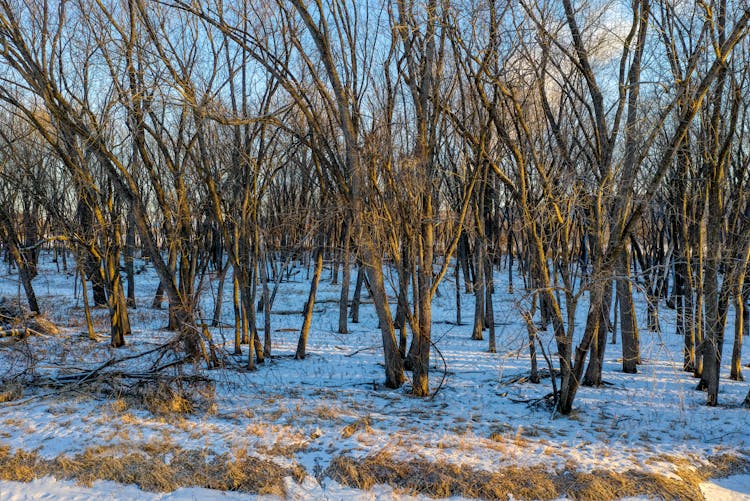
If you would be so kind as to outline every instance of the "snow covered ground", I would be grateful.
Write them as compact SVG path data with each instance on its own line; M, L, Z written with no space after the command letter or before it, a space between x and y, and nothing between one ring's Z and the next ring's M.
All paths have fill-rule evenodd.
M59 481L48 477L27 483L13 482L0 482L0 499L4 501L28 501L37 500L74 501L87 501L94 498L102 500L121 501L136 499L143 501L189 501L202 500L209 501L272 500L277 498L270 496L256 496L233 492L228 492L197 488L179 489L170 493L155 493L145 492L134 486L125 486L107 481L96 482L92 488L81 487L70 481ZM328 487L324 492L319 486L307 488L290 483L291 490L289 496L293 499L319 499L365 501L406 500L429 499L422 496L418 497L395 493L392 489L386 486L377 486L368 492L359 491L337 485ZM703 484L701 488L706 498L711 501L750 501L750 475L738 475L730 478ZM456 501L460 499L455 497L451 500Z
M750 384L721 379L720 407L705 407L705 393L695 391L696 380L681 370L681 339L673 333L674 312L661 306L662 334L641 331L643 363L635 375L620 373L620 344L607 346L602 388L581 388L572 417L554 417L546 405L533 403L552 391L548 378L540 384L506 383L509 377L527 372L530 363L524 346L526 331L517 310L517 297L508 294L505 273L498 274L494 301L499 353L489 354L486 341L470 341L473 296L462 295L464 325L455 325L455 299L452 281L446 280L434 302L433 339L448 368L434 352L431 382L438 391L434 398L420 399L409 396L408 385L400 390L383 389L382 349L373 306L363 303L359 324L350 324L350 334L336 334L339 286L331 284L330 271L324 272L317 299L306 361L292 359L302 318L300 313L309 288L303 268L279 289L272 316L274 358L252 374L232 368L206 372L216 383L215 407L191 414L159 415L112 396L49 388L25 389L22 398L0 405L0 445L15 450L35 451L44 459L73 454L95 447L126 452L156 444L234 454L241 450L284 467L302 467L309 474L301 485L287 478L287 496L296 499L412 499L387 485L364 491L342 486L324 474L334 457L362 458L384 453L397 460L421 460L459 465L488 472L504 467L623 471L634 470L671 475L681 460L697 466L710 457L728 453L746 457L750 451L749 411L740 406ZM27 369L33 357L33 376L58 375L65 367L90 368L109 359L145 351L167 340L166 312L149 308L158 281L150 270L137 276L138 308L131 315L133 333L124 349L108 348L106 309L93 311L103 338L97 343L80 334L84 327L81 297L74 295L75 276L58 272L46 255L34 284L45 314L63 330L59 336L38 336L0 348L0 380ZM0 501L27 499L247 499L246 494L185 488L169 493L145 493L137 488L100 480L89 487L47 477L30 483L0 482ZM706 499L750 499L750 475L738 474L702 485ZM20 293L16 275L1 274L0 297L16 298ZM233 329L226 326L213 330L214 340L226 339L230 359ZM210 312L216 285L212 281L204 292L204 311ZM231 286L227 286L223 320L232 323ZM733 329L730 322L725 353L730 353ZM546 346L554 352L550 333L544 333ZM581 326L586 308L579 305Z

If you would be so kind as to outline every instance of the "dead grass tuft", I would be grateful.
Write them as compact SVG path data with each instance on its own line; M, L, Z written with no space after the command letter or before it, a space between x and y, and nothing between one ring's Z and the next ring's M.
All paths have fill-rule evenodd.
M125 413L128 409L128 404L124 399L120 398L116 398L116 399L112 401L109 405L110 410L115 414L121 414Z
M628 497L644 496L651 499L702 501L704 498L699 486L702 481L687 472L682 476L682 470L678 471L679 477L672 477L653 473L630 470L622 473L602 470L594 470L590 472L584 472L566 470L559 474L556 483L561 495L579 500L590 501L618 499Z
M373 431L371 427L371 421L369 417L365 416L344 427L341 434L342 438L349 438L356 433L360 431L363 431L369 434Z
M305 441L298 440L293 442L277 441L273 444L269 446L261 445L257 446L257 450L258 452L268 456L278 456L292 458L299 452L309 450L309 444Z
M255 492L261 494L271 494L281 496L285 495L283 477L291 476L295 481L300 482L305 478L306 474L304 468L298 465L292 468L283 468L272 462L247 455L247 450L237 451L233 460L227 461L228 467L225 471L225 481L236 486L235 490L247 492Z
M522 499L553 499L558 496L554 484L543 467L519 468L515 467L507 468L498 472L488 472L473 470L467 467L441 462L432 462L420 460L404 461L397 461L387 454L381 453L358 460L343 456L335 457L326 471L326 475L343 484L363 489L369 489L376 484L386 484L405 492L423 494L435 497L463 496L469 498L494 499L507 499L509 495Z
M3 388L0 392L0 403L4 403L14 401L19 399L23 397L23 385L16 383L9 383L4 385L3 384Z
M747 456L734 453L723 453L708 457L708 466L701 468L701 473L707 478L721 478L737 474L743 474L750 473L750 460Z
M316 417L319 420L338 421L341 417L342 411L334 406L328 405L319 405L312 411L312 415Z
M34 331L50 335L56 335L60 334L60 331L56 325L50 320L43 315L35 315L27 320L26 326Z
M122 401L122 404L113 404L113 409L116 413L117 408L139 408L147 410L156 416L168 416L190 414L197 412L215 413L216 409L214 384L206 381L193 381L185 382L180 378L158 377L153 379L141 381L131 389L120 385L113 394L115 402Z
M9 446L5 445L0 445L0 479L11 481L28 482L39 476L44 476L48 473L43 470L38 473L38 465L40 461L38 454L34 451L23 451L23 450L12 452Z
M143 388L142 396L143 404L153 415L186 414L191 414L194 410L194 406L190 399L179 389L166 384L160 383Z
M376 484L387 484L400 491L437 497L458 496L481 499L536 499L545 500L566 497L579 500L613 500L625 497L642 496L661 499L704 500L699 484L706 479L694 469L678 468L675 477L632 470L623 473L601 470L581 473L570 466L561 471L551 470L543 466L523 467L508 467L492 472L474 470L465 466L420 460L398 461L385 452L359 459L343 456L335 457L325 474L342 484L367 490Z
M85 486L90 486L97 480L108 480L124 484L137 484L141 489L154 492L168 492L176 489L180 485L174 481L174 471L162 460L146 454L134 453L118 456L95 449L89 449L80 454L70 457L63 455L58 457L51 461L51 469L56 477L70 479L74 479L79 483Z
M27 481L49 475L65 479L71 479L87 487L97 480L108 480L126 484L134 484L146 491L157 492L170 492L180 487L201 487L226 491L238 491L257 494L268 494L282 497L286 495L284 478L289 476L300 482L307 474L301 466L290 468L281 466L271 461L249 456L245 450L237 451L233 454L217 454L208 449L189 450L170 445L158 447L150 445L121 456L115 447L94 447L74 456L61 455L53 459L43 459L34 451L30 452L19 450L12 452L8 446L0 446L0 480Z

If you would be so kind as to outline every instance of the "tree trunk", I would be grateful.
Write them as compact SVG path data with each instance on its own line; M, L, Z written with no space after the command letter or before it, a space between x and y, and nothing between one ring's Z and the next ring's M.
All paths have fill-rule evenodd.
M413 337L418 341L418 349L414 360L413 377L413 393L417 396L429 396L429 368L430 362L432 317L433 271L434 247L433 196L431 182L421 196L421 204L423 219L421 226L421 244L419 248L417 274L417 288L418 320L416 329L412 326ZM479 261L479 267L483 266L483 262ZM428 158L425 154L422 158Z
M532 310L521 312L526 324L528 337L528 343L530 358L530 375L529 379L531 383L538 384L540 380L538 371L538 365L536 348L537 328L533 318L535 312L537 299L534 297L531 309ZM555 375L551 373L550 377L555 377Z
M127 306L134 309L136 306L135 287L135 280L134 261L136 240L135 231L136 231L134 222L132 220L132 211L127 218L126 240L125 245L124 261L127 280Z
M349 225L344 222L344 228L342 233L343 247L341 255L342 279L339 303L339 310L338 333L343 334L348 334L348 319L349 295L351 268L350 257L350 244Z
M485 296L484 259L483 244L481 238L477 236L475 247L475 273L474 290L475 300L474 321L471 340L483 340L483 331L485 324Z
M264 316L264 340L263 355L266 357L271 357L272 346L271 327L271 301L269 285L268 286L267 259L268 253L266 252L260 263L260 277L262 284L262 297Z
M404 365L407 370L411 369L411 358L406 356L407 338L407 316L409 308L409 284L412 277L412 262L409 250L410 246L407 240L402 241L401 258L397 271L398 277L398 296L397 309L394 324L394 328L399 330L399 352L401 357L405 359Z
M470 270L469 245L468 237L465 231L462 231L457 248L457 266L459 263L463 274L463 278L465 289L465 293L469 294L473 294L473 281L472 274ZM459 288L458 281L455 286Z
M513 225L513 221L509 217L509 227L507 247L507 255L508 277L508 293L512 295L514 291L513 280L513 269L514 265L513 242L514 236Z
M106 279L108 284L108 289L111 329L111 346L117 348L125 345L125 336L130 335L131 331L126 299L119 267L120 250L115 244L109 251L105 262L107 273ZM119 236L119 232L115 230L115 240Z
M27 272L31 280L37 276L38 272L38 267L37 265L39 250L37 243L39 239L38 230L39 220L38 211L38 205L24 198L23 205L24 205L23 218L23 235L24 233L23 248L21 251Z
M11 212L3 206L0 206L0 237L7 247L6 256L8 257L9 267L11 262L15 262L19 273L19 278L24 288L28 304L31 311L35 313L40 313L40 309L32 283L35 273L30 268L30 264L26 259L27 254L20 251L20 243L16 229L15 219Z
M630 261L629 252L626 247L621 253L617 261L616 267L617 285L617 293L619 298L620 310L620 326L622 341L622 347L623 361L622 365L624 373L637 373L637 365L639 362L639 338L632 292L632 285L630 279Z
M218 278L218 283L216 297L214 305L213 317L211 324L212 327L217 327L220 323L223 304L223 295L226 278L230 265L229 261L223 268L220 268L220 272Z
M602 371L604 358L607 342L607 325L609 325L609 318L611 306L613 287L613 280L608 280L605 288L602 302L600 324L596 336L591 345L591 351L589 361L583 382L583 386L594 386L599 387L602 383Z
M68 270L67 255L67 249L66 244L62 242L58 242L58 244L60 251L62 259L63 267L63 272L67 272Z
M412 343L416 348L412 362L413 368L412 377L413 394L417 396L429 396L429 371L431 340L431 299L429 295L429 290L432 278L432 270L420 265L417 271L418 292L418 307L419 311L417 328L413 330L414 339Z
M739 291L734 295L735 307L735 315L734 336L730 375L730 379L736 381L743 381L744 379L741 370L741 360L742 344L744 332L744 320L746 307L745 303L745 299L742 293L743 286L740 284Z
M87 285L87 281L83 270L79 268L78 272L82 288L82 295L84 307L85 318L87 330L88 338L92 340L96 341L97 339L94 329L91 313L88 295Z
M590 301L584 334L579 344L576 348L575 357L571 366L571 354L567 351L572 349L569 336L563 346L558 343L558 350L560 358L561 380L560 395L558 401L558 409L561 414L566 415L570 414L572 410L572 405L579 388L586 357L593 340L598 339L600 325L604 286L598 281L593 281L590 290ZM555 334L558 338L558 327L555 327ZM553 328L555 322L553 317Z
M295 359L300 360L304 359L306 355L306 347L313 314L315 298L323 267L323 251L320 245L315 251L314 260L315 258L315 267L308 298L303 311L303 324L301 330L295 355Z
M166 265L168 274L174 282L174 279L177 262L177 252L174 245L169 245L168 258ZM166 290L164 280L160 280L159 284L152 303L152 308L161 309L163 303L166 298ZM170 318L170 326L174 320Z
M234 320L234 355L241 355L242 351L241 351L243 324L242 306L240 290L238 276L238 272L235 265L233 272L233 298Z
M84 259L83 268L87 278L91 281L94 305L95 307L100 306L104 306L108 304L105 282L102 276L101 266L102 266L101 260L95 257L91 253L87 253Z
M494 310L492 294L493 290L492 281L492 274L493 268L491 259L486 259L485 284L485 318L489 332L488 331L489 342L488 351L491 353L496 353L496 337L494 315Z
M243 271L240 287L240 292L243 316L243 337L247 337L248 350L246 367L248 371L252 371L256 370L255 355L255 330L254 325L250 325L249 313L252 306L252 300L248 293L248 288L241 283L248 283L247 277L247 273Z
M258 249L256 245L253 246L253 255L251 258L251 274L249 283L248 318L251 328L251 343L253 343L256 360L260 364L264 363L264 359L263 348L258 335L257 322L257 312L256 305L258 278Z
M462 325L461 310L461 300L460 277L460 267L458 258L457 256L454 271L455 291L455 295L456 317L455 324L458 326Z
M704 281L705 305L705 318L706 322L705 337L702 344L703 364L702 386L705 385L707 392L707 405L714 406L718 404L719 377L721 361L721 345L723 341L723 326L721 325L719 304L720 298L719 273L722 246L720 233L721 223L721 215L719 187L716 183L710 183L709 192L709 203L707 233L707 251Z
M362 287L365 276L363 268L360 262L358 266L357 276L356 281L355 288L352 300L351 311L352 323L359 323L359 309L361 302L361 295Z
M705 297L704 293L705 275L704 253L703 249L705 244L705 228L703 223L699 223L698 234L698 243L696 247L697 259L697 263L695 276L696 290L694 306L693 311L695 331L694 341L695 359L693 374L695 378L702 378L704 364L704 360L702 348L704 340L705 330L704 307L704 301Z
M164 285L161 280L157 287L152 303L152 308L157 309L162 309L162 304L164 300Z
M372 297L379 321L384 350L385 372L386 377L385 386L391 388L400 388L405 380L403 369L403 360L398 350L392 317L386 294L381 259L373 253L365 250L362 264L366 269L368 281L372 292Z
M17 244L9 240L14 236L11 236L7 239L8 249L15 262L18 269L19 278L24 289L30 311L36 313L40 313L40 309L36 295L32 283L33 275L28 266L24 258L24 254L20 252Z
M676 329L677 333L683 340L683 370L687 372L693 372L695 360L695 327L693 323L693 291L692 282L690 274L688 249L689 243L686 241L681 243L680 250L681 255L677 259L674 265L675 269L674 286L673 290L675 295L676 317Z

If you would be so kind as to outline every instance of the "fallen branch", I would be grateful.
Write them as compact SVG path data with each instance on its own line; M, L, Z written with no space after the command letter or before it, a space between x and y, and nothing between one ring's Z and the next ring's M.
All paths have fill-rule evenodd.
M503 386L514 384L519 384L526 383L531 381L531 377L530 372L525 372L523 373L510 375L505 377L500 381L500 385ZM550 378L550 369L543 368L538 371L538 375L540 379ZM554 368L554 373L555 377L560 377L560 371Z

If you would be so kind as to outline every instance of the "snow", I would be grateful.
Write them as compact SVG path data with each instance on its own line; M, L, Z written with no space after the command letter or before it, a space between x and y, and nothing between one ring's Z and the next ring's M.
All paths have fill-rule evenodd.
M704 483L701 487L703 493L707 500L714 501L750 501L750 475L737 475Z
M446 278L433 304L433 339L440 354L433 352L431 380L435 398L420 399L409 396L408 385L399 390L383 389L382 348L373 305L362 304L359 324L349 324L350 334L336 334L339 290L326 271L320 285L306 360L292 360L302 319L300 313L309 288L303 270L280 287L272 316L274 359L252 374L232 368L207 372L216 383L216 411L164 418L137 407L120 408L109 398L50 389L28 390L20 400L0 405L0 444L16 449L35 450L45 457L76 453L96 445L125 448L152 442L178 444L186 448L209 448L219 454L243 449L284 466L301 464L309 474L303 486L288 480L288 493L294 499L413 499L380 485L366 492L341 486L329 478L314 479L338 454L359 457L385 452L397 458L443 461L488 471L508 465L561 467L572 465L585 471L601 468L618 471L635 469L667 474L672 471L669 457L697 459L720 453L746 454L750 447L748 411L740 406L749 384L721 379L720 407L705 407L705 394L694 390L697 381L682 371L681 338L673 332L674 312L661 305L662 334L641 330L642 364L637 375L620 373L621 345L607 344L603 378L608 384L600 388L580 388L572 417L555 417L545 405L527 405L551 392L549 378L538 384L504 384L504 378L529 371L529 360L524 345L527 332L516 307L522 293L507 294L507 271L497 274L494 300L498 353L487 353L487 341L470 341L473 296L462 294L463 325L455 326L455 286ZM80 335L85 328L79 287L75 296L73 274L60 273L45 255L34 284L44 312L64 330L60 336L34 337L13 350L0 347L0 379L23 367L25 353L43 353L33 369L36 376L58 375L64 366L93 367L109 359L145 351L167 340L166 312L149 308L158 281L150 269L136 277L139 307L130 314L133 331L126 347L115 351L107 346L107 310L93 311L102 341L93 342ZM28 499L256 499L252 496L190 488L165 494L145 493L136 487L98 481L89 489L68 481L45 478L26 484L0 481L0 501ZM750 499L750 476L740 475L703 484L706 499ZM0 275L0 297L18 298L21 293L15 274ZM203 312L211 312L217 285L212 280L203 292ZM212 331L215 340L226 339L230 354L234 329L225 325ZM222 322L232 324L231 287L226 287ZM724 354L731 351L733 315L731 311ZM583 326L586 305L583 300L578 308L577 325ZM550 333L542 333L549 354L555 351ZM644 305L638 325L646 326ZM441 386L444 370L441 354L448 368Z
M214 501L275 500L273 496L261 496L199 488L182 488L170 493L155 493L145 492L133 486L125 486L107 481L95 482L91 488L81 487L70 481L61 481L50 477L46 477L27 483L0 481L0 501L87 501L94 498L104 501L127 501L137 499L143 501ZM359 491L336 484L328 487L325 491L318 485L307 485L299 486L290 481L289 499L314 499L364 501L408 500L429 499L422 496L416 497L395 493L390 487L378 485L368 492ZM701 488L706 499L712 501L750 501L750 475L736 475L724 479L703 483ZM451 501L459 501L459 497L452 497ZM628 498L634 501L639 498Z
M279 497L229 492L200 488L181 488L170 493L157 493L145 492L134 486L127 486L107 481L96 481L91 488L81 487L70 481L58 480L50 477L46 477L27 483L0 481L0 501L42 501L46 500L65 501L87 501L94 498L104 501L127 501L131 500L148 501L243 501L251 500L264 501L277 501ZM335 483L324 490L313 479L309 478L301 485L288 481L288 498L293 500L312 499L367 501L401 500L405 501L430 499L423 496L417 497L395 493L391 487L379 485L375 487L369 493L345 487ZM451 501L460 501L461 498L453 497Z

